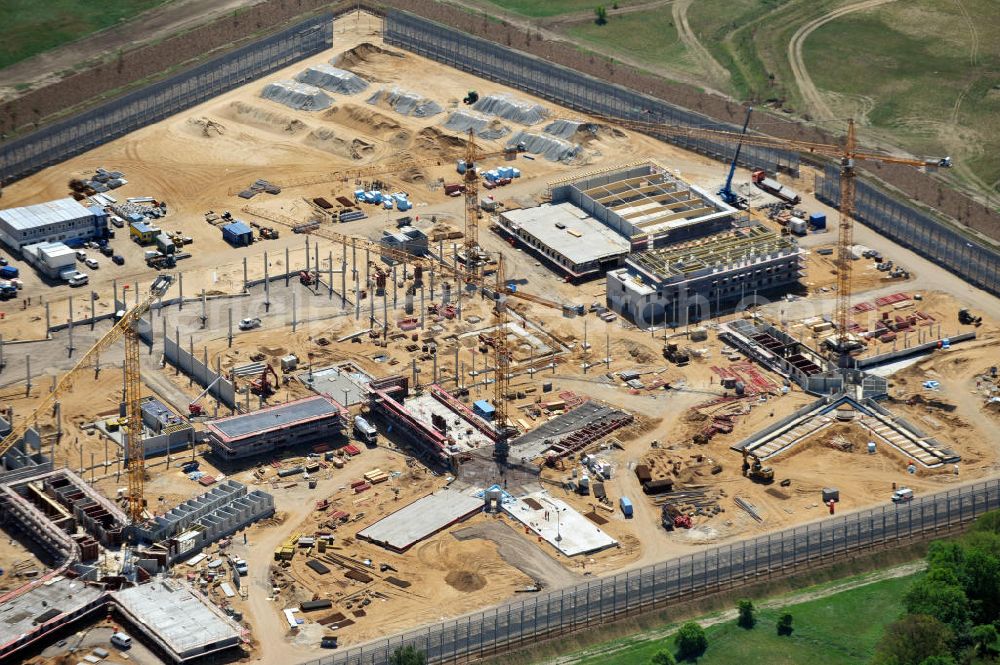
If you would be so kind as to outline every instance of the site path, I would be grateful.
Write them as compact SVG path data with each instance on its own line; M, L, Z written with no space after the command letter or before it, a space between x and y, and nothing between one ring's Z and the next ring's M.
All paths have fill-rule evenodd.
M805 102L812 112L815 121L827 121L835 119L835 115L826 102L812 80L804 63L803 46L807 37L818 28L836 19L852 13L875 8L895 0L864 0L864 1L836 9L801 26L793 35L788 46L788 59L798 88Z
M687 15L689 9L694 0L677 0L673 3L672 14L678 36L687 49L688 53L698 62L704 71L718 87L727 87L731 77L730 72L717 61L699 40L690 26Z

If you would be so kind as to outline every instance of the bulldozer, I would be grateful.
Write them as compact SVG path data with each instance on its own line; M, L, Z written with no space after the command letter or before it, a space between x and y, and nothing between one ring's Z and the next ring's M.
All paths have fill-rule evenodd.
M775 477L774 470L770 467L764 467L757 455L744 449L742 452L743 456L743 475L752 481L763 484L769 484L773 482Z
M471 105L476 103L479 99L479 93L475 90L469 90L466 96L462 99L463 104L467 105Z

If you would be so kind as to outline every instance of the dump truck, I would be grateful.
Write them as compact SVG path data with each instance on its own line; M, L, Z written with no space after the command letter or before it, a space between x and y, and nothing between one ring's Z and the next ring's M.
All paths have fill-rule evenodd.
M801 198L795 191L771 178L768 177L765 171L760 168L752 172L751 180L759 188L775 196L785 202L794 205L800 203Z

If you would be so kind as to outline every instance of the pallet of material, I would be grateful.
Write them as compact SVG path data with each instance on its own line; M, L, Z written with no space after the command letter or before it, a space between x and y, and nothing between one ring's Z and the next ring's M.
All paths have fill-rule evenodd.
M362 452L356 446L352 444L348 444L343 447L343 449L348 455L353 456L357 456Z
M327 609L332 607L332 601L328 599L317 599L319 600L303 601L300 605L300 611L305 612L314 611L322 609Z
M321 208L326 209L330 209L334 206L323 197L317 197L313 198L313 203L314 203Z
M366 574L356 570L348 570L345 574L346 578L354 580L366 584L372 581L374 578Z
M364 480L355 480L350 483L350 487L353 489L366 483L366 481Z
M355 623L353 620L349 619L341 612L336 612L325 617L318 619L317 623L325 626L334 625L339 628L349 626Z
M641 485L652 481L651 471L647 465L637 465L635 469L635 473Z
M606 524L608 520L594 511L593 510L583 515L588 519L600 526Z
M314 559L309 559L305 564L318 574L323 575L330 573L330 569L326 566L319 562Z
M360 485L354 487L354 492L357 494L371 489L372 485L367 482L365 482Z
M342 196L337 196L336 201L345 207L349 208L353 208L354 202L346 197Z
M364 479L369 482L374 482L373 478L379 477L387 474L379 468L370 470L363 475Z
M411 585L411 583L393 576L388 576L390 577L385 578L385 581L397 587L402 588L409 588Z

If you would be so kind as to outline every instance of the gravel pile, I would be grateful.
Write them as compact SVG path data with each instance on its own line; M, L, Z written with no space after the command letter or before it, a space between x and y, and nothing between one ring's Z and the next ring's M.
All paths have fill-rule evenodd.
M476 112L467 110L459 110L452 112L443 126L453 131L465 133L471 128L478 137L487 140L496 140L508 135L512 129L502 124L497 120Z
M374 105L382 104L405 116L412 116L421 118L433 116L444 111L439 104L416 93L395 88L389 90L382 88L370 97L367 102Z
M504 118L525 125L531 125L536 124L548 117L549 113L542 105L536 104L507 95L488 95L472 105L474 109L486 114Z
M570 162L582 153L581 146L550 135L521 131L508 140L508 146L516 146L523 143L527 153L543 155L547 159L551 161Z
M368 82L351 72L323 63L307 67L295 77L298 82L314 86L337 93L349 95L363 91L369 86Z

